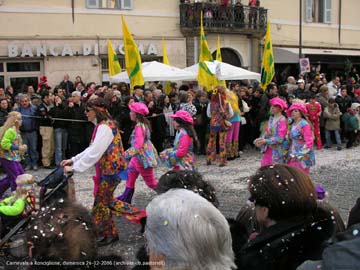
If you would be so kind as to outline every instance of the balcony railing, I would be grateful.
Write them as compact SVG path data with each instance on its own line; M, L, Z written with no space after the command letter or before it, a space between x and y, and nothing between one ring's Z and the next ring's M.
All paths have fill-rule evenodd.
M260 7L239 6L237 5L224 6L213 3L202 3L180 4L180 25L181 29L184 34L195 34L199 32L200 26L200 13L203 12L203 24L206 32L221 33L238 33L250 35L262 35L266 33L267 17L267 9Z

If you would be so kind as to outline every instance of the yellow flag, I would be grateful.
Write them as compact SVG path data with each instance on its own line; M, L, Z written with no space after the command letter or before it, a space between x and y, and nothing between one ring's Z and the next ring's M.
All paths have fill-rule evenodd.
M216 59L218 62L222 62L221 50L220 41L220 36L218 36L217 48L216 55ZM226 87L226 83L225 80L218 80L218 84L223 86Z
M267 29L265 38L263 55L261 71L261 89L266 90L267 85L271 82L274 76L275 72L274 64L274 60L270 30L270 25L269 20L267 24Z
M200 39L200 52L198 72L197 79L199 84L205 87L207 91L212 91L213 87L217 85L217 80L215 76L210 70L206 64L205 61L213 61L213 59L207 43L203 27L203 15L201 11Z
M162 41L163 53L163 63L167 65L170 65L169 61L167 56L166 43L163 37ZM168 96L171 92L172 88L171 86L171 83L172 82L168 81L165 86L165 92Z
M218 36L217 48L216 55L216 60L220 62L222 62L221 50L220 43L220 36Z
M167 56L166 44L164 38L162 39L163 55L163 63L167 65L170 65L169 60Z
M108 38L107 42L108 50L108 60L109 76L113 76L117 74L121 73L121 67L116 53L113 48L110 40Z
M123 38L124 42L125 62L126 66L126 70L130 80L132 90L134 86L139 85L141 86L144 85L144 79L142 73L142 69L140 53L139 54L138 48L130 32L129 31L123 16L122 16Z

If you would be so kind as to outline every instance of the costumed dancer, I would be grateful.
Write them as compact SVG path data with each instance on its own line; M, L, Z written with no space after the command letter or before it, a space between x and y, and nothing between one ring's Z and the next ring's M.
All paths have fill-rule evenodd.
M173 148L169 148L160 153L160 158L169 168L173 168L173 170L195 170L194 142L195 142L196 146L199 146L197 136L193 126L194 122L189 112L182 110L180 110L175 113L176 114L169 116L174 119L173 125L177 132L175 139Z
M283 150L283 143L286 137L288 123L286 118L282 114L283 110L287 109L287 105L285 101L280 98L276 97L270 100L270 104L271 106L270 110L272 115L266 125L262 137L255 140L255 146L260 147L263 153L263 157L261 162L261 166L265 166L278 163L284 163Z
M322 146L320 131L320 118L322 111L322 109L320 103L316 101L315 96L313 93L310 97L309 103L305 104L308 112L309 117L308 117L310 121L313 126L314 130L315 141L317 145L317 149L319 150L323 147Z
M24 170L20 162L27 149L26 145L22 143L19 129L22 124L22 117L20 113L13 111L8 114L8 117L4 124L0 130L0 160L2 165L3 171L7 174L0 182L0 197L1 199L6 190L10 187L12 192L16 190L16 177L21 174L24 174Z
M229 130L227 131L226 136L226 148L227 160L232 160L239 157L239 150L238 152L239 144L239 135L241 123L241 118L240 114L241 112L239 108L239 100L238 96L233 91L227 90L226 91L226 99L229 103L233 111L233 116L228 120L231 122L231 126ZM240 100L241 103L243 101L241 100Z
M229 122L228 120L232 117L233 113L232 109L230 105L226 99L225 87L221 86L217 86L214 92L211 97L211 101L208 105L207 114L210 119L210 132L208 144L207 149L207 165L211 165L212 163L216 161L216 138L219 133L219 150L220 154L219 165L221 167L225 166L227 162L226 157L226 150L225 145L226 132L230 127L225 124Z
M148 107L144 104L139 102L135 102L129 105L130 111L130 117L133 122L137 122L131 135L131 147L125 151L125 155L126 159L130 159L128 166L128 179L126 183L126 188L123 194L118 197L118 200L131 203L135 188L135 183L139 173L143 178L147 186L154 190L158 182L154 175L154 167L156 167L158 162L158 154L154 146L151 141L149 123L145 116L149 114Z
M98 183L94 183L99 186L95 188L95 198L92 210L93 221L96 227L98 240L97 239L98 246L106 245L118 240L118 233L112 215L123 216L129 220L138 223L143 216L145 216L145 212L128 204L114 199L112 194L122 179L126 179L126 162L120 133L115 123L111 118L106 108L105 101L101 98L96 98L88 101L86 111L88 120L96 125L94 131L92 142L89 147L79 154L67 160L63 160L60 165L64 167L64 172L83 172L96 164L97 169Z
M287 144L286 148L288 149L287 163L300 169L308 174L310 170L310 167L315 165L315 155L313 149L314 140L311 126L307 120L307 110L305 104L299 103L294 103L287 111L288 117L291 117L293 119L293 123L290 125L287 136Z

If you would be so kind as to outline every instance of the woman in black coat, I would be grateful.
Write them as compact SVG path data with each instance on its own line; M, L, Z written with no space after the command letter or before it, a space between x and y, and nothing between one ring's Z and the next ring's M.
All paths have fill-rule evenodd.
M120 112L115 118L116 121L121 132L121 134L123 146L125 150L129 148L130 146L130 138L132 131L133 127L133 123L130 118L130 110L128 106L132 103L134 102L134 97L130 96L126 96L124 100L124 104L121 108Z

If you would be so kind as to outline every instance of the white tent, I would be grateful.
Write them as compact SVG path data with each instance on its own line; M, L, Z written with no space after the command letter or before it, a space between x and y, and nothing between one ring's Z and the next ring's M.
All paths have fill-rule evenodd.
M206 61L206 63L210 71L214 74L216 74L216 77L220 80L243 80L247 79L260 81L261 77L260 73L258 73L252 72L242 68L238 67L225 63L217 61L211 62ZM184 70L192 73L196 76L198 72L198 64L196 64L191 66L184 69Z
M182 69L167 65L156 61L146 62L142 63L142 71L145 81L182 81L186 80L191 81L196 80L196 73L195 75L190 72L186 71ZM123 82L130 83L129 78L126 71L121 73L114 76L110 77L110 82Z

